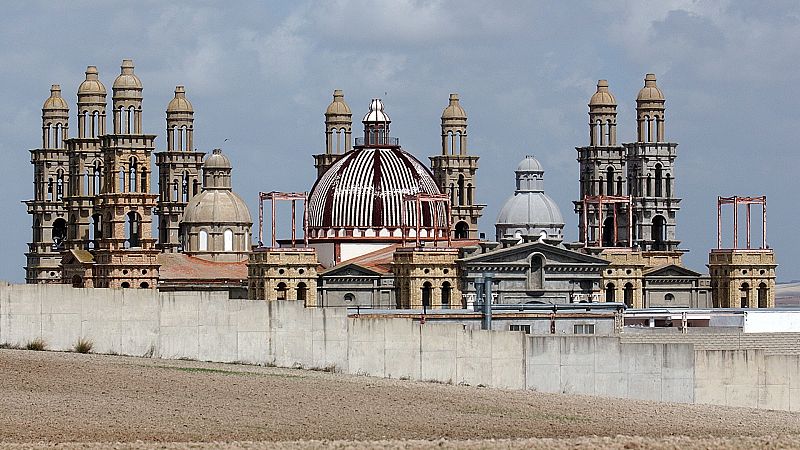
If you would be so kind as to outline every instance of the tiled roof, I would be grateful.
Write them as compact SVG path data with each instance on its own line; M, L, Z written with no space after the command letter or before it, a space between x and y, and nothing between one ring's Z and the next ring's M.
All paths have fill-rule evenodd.
M158 255L158 263L161 264L159 275L160 282L174 283L179 282L217 282L221 283L240 282L248 278L247 261L231 262L214 262L180 253L163 253Z

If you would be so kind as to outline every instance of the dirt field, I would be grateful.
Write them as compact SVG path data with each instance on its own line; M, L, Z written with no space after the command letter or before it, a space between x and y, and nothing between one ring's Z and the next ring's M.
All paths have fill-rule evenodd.
M800 448L800 414L698 405L669 404L412 382L285 369L65 353L0 350L0 449L39 447L48 448L104 448L115 442L117 448L197 448L202 443L225 443L226 448L355 448L379 446L385 448L573 448L577 446L616 448L658 447L663 448Z

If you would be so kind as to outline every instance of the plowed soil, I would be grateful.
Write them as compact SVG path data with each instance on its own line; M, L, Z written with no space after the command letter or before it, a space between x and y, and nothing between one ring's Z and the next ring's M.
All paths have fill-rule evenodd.
M0 448L196 448L206 446L233 448L487 448L561 448L590 447L625 448L800 448L800 414L715 406L660 403L413 382L288 369L96 355L0 349Z

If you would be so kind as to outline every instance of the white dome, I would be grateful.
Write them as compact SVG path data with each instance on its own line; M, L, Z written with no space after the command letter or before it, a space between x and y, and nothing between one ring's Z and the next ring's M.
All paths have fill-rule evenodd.
M238 225L252 225L251 215L244 201L235 193L230 190L222 189L207 189L192 197L185 209L183 219L183 224L215 224Z
M545 238L555 240L562 240L564 223L563 217L555 201L544 192L543 185L543 176L544 172L538 160L532 156L527 156L518 166L516 171L516 189L514 195L507 199L502 207L495 224L498 241L504 238L518 238L525 236L536 238Z

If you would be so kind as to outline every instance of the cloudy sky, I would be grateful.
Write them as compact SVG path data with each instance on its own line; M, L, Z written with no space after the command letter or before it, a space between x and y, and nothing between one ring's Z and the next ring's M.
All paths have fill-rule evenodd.
M800 3L793 1L674 1L500 2L490 9L486 1L299 1L283 2L196 1L106 2L73 0L9 2L0 18L0 81L4 100L0 101L0 174L3 180L0 279L21 282L31 221L21 201L32 197L32 171L28 150L40 145L41 107L51 84L61 84L74 118L75 92L87 65L96 65L109 91L123 58L132 58L144 86L144 126L147 133L158 134L157 148L164 149L164 110L177 84L184 84L195 109L195 145L203 151L222 146L234 162L234 186L257 215L257 191L309 189L314 179L313 154L324 150L323 113L335 88L343 89L357 123L372 97L382 97L402 146L423 161L439 151L439 118L450 92L458 92L469 115L469 148L480 157L477 200L488 205L480 229L493 237L493 223L504 199L513 192L513 169L526 154L533 154L546 166L545 189L557 201L566 220L567 239L577 239L577 221L570 202L578 197L576 147L587 144L587 103L599 78L606 78L619 103L618 136L623 143L635 138L635 98L645 73L654 72L667 99L667 139L679 143L676 174L677 194L683 198L678 218L678 234L688 267L705 272L708 250L716 244L716 195L768 195L768 242L777 251L779 280L800 279L800 246L798 222L800 83Z

